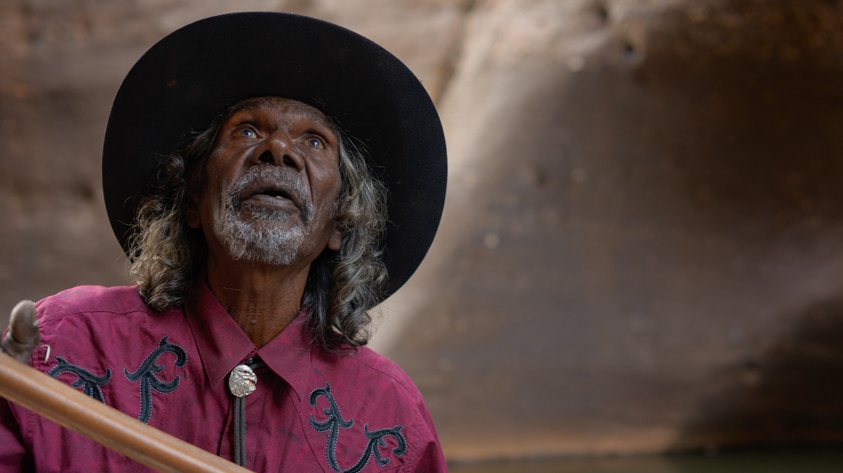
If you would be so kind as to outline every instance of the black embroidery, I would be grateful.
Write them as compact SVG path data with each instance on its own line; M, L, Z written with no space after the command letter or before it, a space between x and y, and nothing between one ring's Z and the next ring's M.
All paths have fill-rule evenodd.
M100 387L108 383L111 378L111 369L106 369L105 374L101 376L97 376L86 369L69 363L63 357L57 357L58 364L49 371L48 375L57 379L59 375L66 373L70 373L77 376L77 380L70 385L77 388L83 387L83 393L101 402L105 403L104 397Z
M385 438L390 436L394 438L398 444L392 451L397 456L401 456L406 453L407 447L405 438L400 432L404 427L400 425L390 428L380 429L373 432L368 432L368 424L364 424L364 429L365 435L369 440L366 449L357 464L347 471L355 473L360 471L366 464L370 455L374 454L377 463L381 466L387 465L391 459L382 457L380 451L380 447L387 447Z
M325 396L330 405L322 411L328 418L323 421L317 421L314 415L309 416L311 425L318 432L328 432L328 439L326 447L326 456L329 466L335 471L343 473L358 473L366 466L372 454L379 466L386 466L391 460L381 455L380 448L387 447L386 438L393 437L398 444L392 451L395 456L405 455L407 448L406 440L401 432L404 427L400 425L390 428L381 429L370 432L366 423L364 427L364 432L368 440L366 447L355 465L346 470L342 470L337 461L336 452L340 428L349 429L354 425L354 419L344 420L330 390L330 386L327 382L325 388L318 388L310 394L310 407L317 407L317 398Z
M131 373L124 367L124 372L129 381L135 382L140 381L140 389L141 405L138 419L147 424L151 416L152 400L152 388L161 393L169 393L174 391L180 383L180 376L175 376L174 380L167 382L159 379L155 374L162 371L164 367L156 363L159 357L168 352L176 355L175 366L179 368L184 367L187 361L187 353L182 347L168 343L168 337L164 337L160 342L158 347L147 357L136 371Z

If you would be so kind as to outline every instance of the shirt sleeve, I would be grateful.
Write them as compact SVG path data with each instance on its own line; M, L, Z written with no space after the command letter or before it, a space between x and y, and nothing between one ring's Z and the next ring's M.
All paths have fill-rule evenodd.
M423 446L419 447L420 451L413 468L409 471L413 473L448 473L448 468L432 419L428 410L423 401L419 400L418 407L418 417L419 429L424 432L427 439Z
M431 442L426 445L418 459L412 472L413 473L447 473L448 468L440 447L437 442Z
M10 405L7 400L0 398L0 473L18 473L24 471L34 471L33 459L23 440L18 422L13 413Z

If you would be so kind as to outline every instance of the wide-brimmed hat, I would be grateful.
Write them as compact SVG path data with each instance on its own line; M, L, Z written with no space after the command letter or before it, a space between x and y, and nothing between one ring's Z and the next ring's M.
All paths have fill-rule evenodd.
M204 130L223 110L243 99L261 96L280 96L308 103L337 121L346 132L367 146L373 159L372 167L388 188L388 222L383 246L389 279L384 298L393 293L407 281L426 255L438 227L444 203L447 171L445 142L440 120L430 97L414 74L396 57L372 41L345 28L320 20L286 13L252 12L215 16L192 23L164 37L141 57L125 78L115 98L105 134L102 169L104 196L111 227L125 250L140 198L152 191L160 158L185 146L192 133Z

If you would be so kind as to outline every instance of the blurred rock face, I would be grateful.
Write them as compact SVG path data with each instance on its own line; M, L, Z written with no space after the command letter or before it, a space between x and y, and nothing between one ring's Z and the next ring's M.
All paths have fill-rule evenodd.
M423 390L450 458L667 451L765 444L785 445L843 441L843 414L841 276L843 221L843 61L843 5L836 1L535 0L531 1L358 0L346 2L250 2L237 8L291 10L335 21L371 37L406 60L438 101L448 137L451 167L448 202L439 237L418 275L383 307L384 320L372 345L402 364ZM73 3L9 2L0 5L0 213L0 301L10 308L20 298L39 298L73 284L127 284L123 257L106 221L99 183L99 152L111 98L132 62L155 40L187 22L233 8L224 2L145 2L132 5L94 0Z

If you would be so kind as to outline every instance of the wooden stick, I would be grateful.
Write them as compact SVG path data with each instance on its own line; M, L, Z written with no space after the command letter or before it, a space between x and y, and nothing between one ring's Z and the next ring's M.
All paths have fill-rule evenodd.
M0 396L99 443L147 466L163 473L191 473L195 472L226 473L245 473L249 471L235 464L128 416L37 370L15 360L7 354L0 352Z

